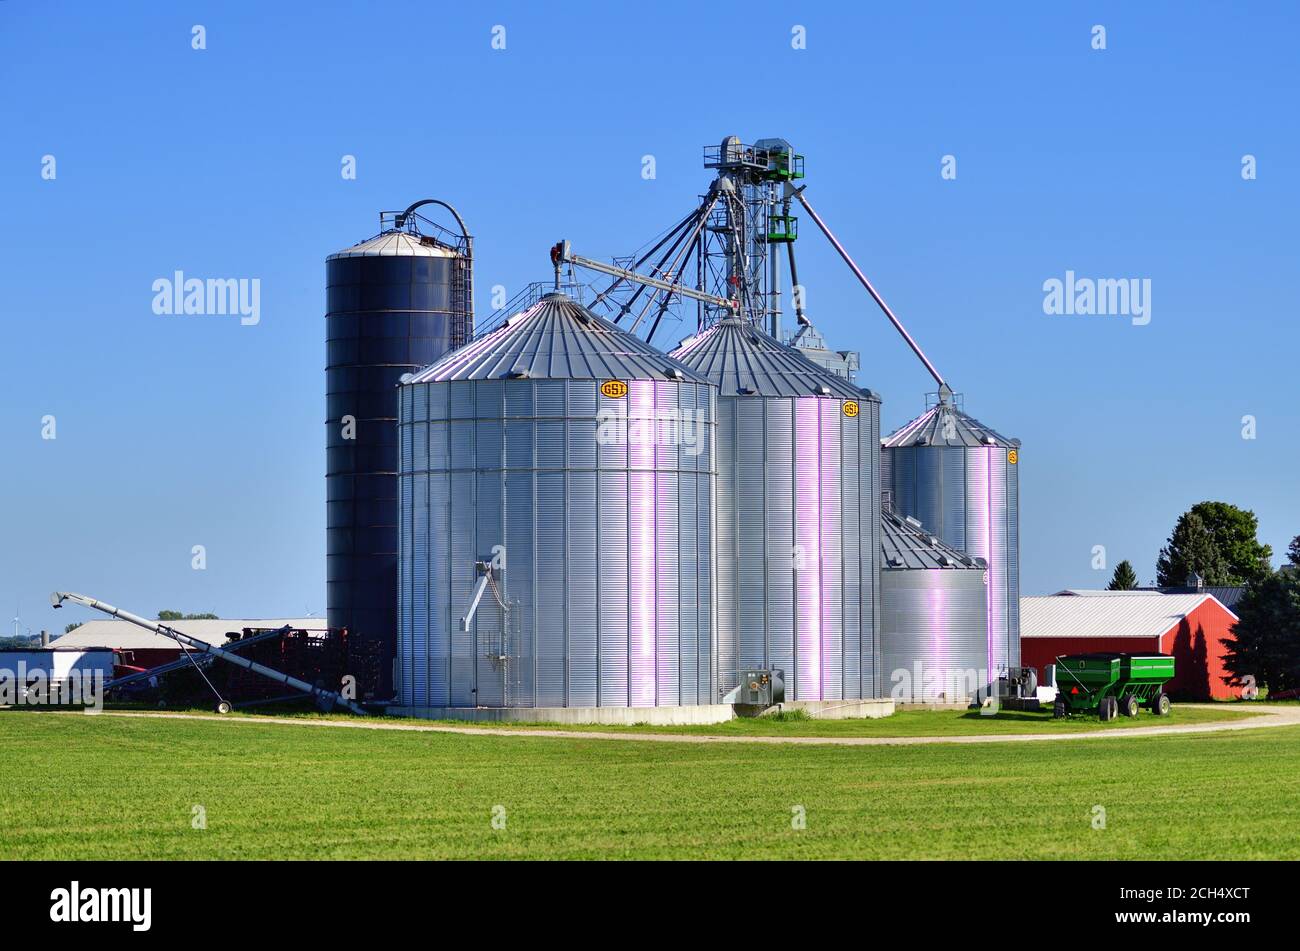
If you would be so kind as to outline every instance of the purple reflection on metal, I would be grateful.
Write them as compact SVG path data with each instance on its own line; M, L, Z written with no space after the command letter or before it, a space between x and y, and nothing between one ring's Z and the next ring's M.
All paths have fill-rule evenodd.
M794 465L796 488L796 543L802 556L802 565L796 576L797 605L797 700L822 700L821 615L821 594L820 413L816 398L803 398L796 401L797 451Z
M985 450L985 481L983 499L985 526L985 549L982 553L988 566L986 570L990 593L999 589L995 587L995 576L992 556L993 546L992 513L992 465L993 453L998 450L991 447ZM987 615L987 639L988 671L991 676L995 676L997 669L997 659L994 646L995 624L995 605L997 598L986 595Z
M936 665L942 668L947 666L949 660L948 653L948 645L943 634L947 629L943 589L937 585L931 589L930 621L933 626L933 650L932 655L935 659Z
M655 409L654 386L653 382L635 381L630 386L628 414L629 488L630 619L631 653L629 660L630 706L652 706L656 704L655 609Z

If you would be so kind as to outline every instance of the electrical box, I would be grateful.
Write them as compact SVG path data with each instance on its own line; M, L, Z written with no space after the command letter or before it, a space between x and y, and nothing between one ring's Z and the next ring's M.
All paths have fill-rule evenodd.
M769 706L785 702L784 670L747 669L740 672L739 692L735 701L738 705Z

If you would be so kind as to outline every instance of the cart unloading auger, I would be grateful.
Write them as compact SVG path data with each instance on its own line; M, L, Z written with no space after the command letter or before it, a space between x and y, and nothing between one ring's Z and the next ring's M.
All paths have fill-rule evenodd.
M69 592L55 592L50 596L53 608L61 608L64 601L70 601L99 611L108 615L131 623L177 642L184 650L188 647L309 695L327 709L337 704L359 714L366 715L364 708L336 691L327 690L243 657L232 651L217 647L187 635L159 622L152 621L88 596ZM231 705L222 699L218 706L219 712L228 712ZM117 680L105 684L105 689L117 686ZM131 675L128 679L134 679L139 675Z
M806 186L795 187L786 182L784 193L787 201L792 198L797 199L846 264L938 384L940 396L946 401L953 391L904 326L843 246L808 201L804 194Z

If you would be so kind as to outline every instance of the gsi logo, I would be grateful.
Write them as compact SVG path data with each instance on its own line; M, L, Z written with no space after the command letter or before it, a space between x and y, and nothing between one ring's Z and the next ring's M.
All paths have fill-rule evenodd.
M611 380L604 383L601 387L601 393L607 397L615 399L621 398L627 395L629 388L625 382L617 380Z
M846 417L853 418L857 417L859 414L859 405L857 401L849 400L844 402L843 407L843 412Z

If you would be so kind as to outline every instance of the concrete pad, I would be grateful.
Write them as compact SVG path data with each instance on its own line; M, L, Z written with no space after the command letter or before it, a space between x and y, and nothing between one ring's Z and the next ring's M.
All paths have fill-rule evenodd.
M943 711L966 710L971 708L969 700L959 701L911 701L901 698L897 703L899 709L930 711Z
M640 725L694 725L722 723L734 717L731 704L705 705L648 707L582 707L486 708L389 706L386 711L389 715L438 720L455 720L485 722L544 722L572 724Z
M784 703L781 708L788 711L803 710L814 719L830 720L886 717L895 713L895 700L888 698L872 698L856 700L795 701ZM770 712L776 712L773 707Z

